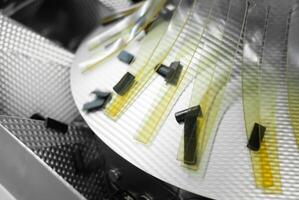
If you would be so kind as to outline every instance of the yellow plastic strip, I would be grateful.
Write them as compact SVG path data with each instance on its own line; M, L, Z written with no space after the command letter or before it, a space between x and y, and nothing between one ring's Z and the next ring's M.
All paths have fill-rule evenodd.
M253 128L254 123L258 123L264 126L261 121L260 117L260 113L261 101L260 103L261 68L262 46L265 35L257 41L260 40L260 44L255 44L251 46L256 46L254 49L258 55L255 57L248 58L244 58L244 62L242 68L242 84L243 106L245 122L247 137L250 138L251 132ZM267 149L266 142L263 142L259 152L251 152L252 165L257 186L261 188L265 188L273 184L273 180L272 172L270 168ZM252 13L253 16L249 15L246 30L251 30L253 25L253 21L251 19L257 16L260 13ZM265 20L264 24L258 26L262 30L266 30L267 21L269 16L269 10L268 13L265 13ZM244 56L245 57L250 53L251 49L245 45ZM251 37L248 36L246 31L246 37ZM262 175L266 175L267 179ZM252 58L252 61L248 60Z
M144 143L148 143L161 126L171 110L171 109L179 96L186 87L192 80L196 75L199 70L199 66L204 63L213 62L218 56L218 54L214 52L211 53L208 58L203 58L198 65L196 65L194 71L190 65L194 62L194 57L203 47L204 41L203 43L202 38L207 29L209 25L209 22L213 12L216 12L212 15L217 15L218 11L214 9L217 6L213 5L210 9L209 13L205 20L203 29L199 35L200 37L193 40L197 42L196 48L190 53L192 56L187 62L187 66L184 72L181 76L180 82L175 86L169 85L164 93L160 98L159 102L155 102L156 106L154 107L152 112L148 115L144 121L142 126L136 137L137 140ZM188 74L190 78L186 78L183 80ZM180 58L176 58L176 60L180 60ZM214 30L214 33L219 33ZM216 25L212 23L213 27ZM223 10L221 8L221 13Z
M233 44L233 52L226 52L219 57L218 60L213 62L210 70L200 74L196 78L193 88L192 96L190 102L190 106L201 104L203 116L198 120L197 129L197 140L198 138L197 146L198 154L197 163L194 165L183 165L184 167L195 170L200 169L201 175L204 175L207 165L214 138L216 133L216 129L215 125L219 117L219 113L221 109L221 105L223 100L224 87L229 79L231 68L235 59L236 53L239 49L240 38L243 30L243 26L246 16L247 9L243 9L244 15L239 18L244 21L240 21L239 27L235 27L236 22L232 20L232 22L228 21L226 29L232 25L235 30L239 30L239 37L233 38L224 34L224 38L229 41L229 43ZM234 18L237 13L242 13L242 7L236 7L232 1L232 6L230 9L230 18ZM178 160L183 160L183 146L184 144L182 139L181 141L178 156ZM223 43L217 47L221 49L225 48ZM197 99L201 99L200 103ZM235 43L231 41L236 41Z
M198 101L203 93L200 91L204 91L207 89L207 85L203 84L206 82L208 83L210 82L216 66L219 61L220 57L228 57L220 50L225 48L224 40L227 39L225 36L229 23L231 4L232 2L230 1L226 8L222 8L222 11L227 8L227 15L222 17L225 18L224 27L218 31L214 30L213 33L217 35L214 39L214 48L209 53L207 50L207 56L200 61L198 68L198 73L194 82L190 102L188 107L192 107L198 105ZM184 158L184 140L182 136L179 148L178 155L178 160L183 162ZM183 164L184 167L191 169L196 170L199 164L193 165L187 165ZM194 155L199 158L194 158L198 162L202 155ZM211 41L208 41L206 44L210 46ZM197 145L197 153L198 151L199 144ZM198 134L196 138L200 138ZM204 69L208 67L210 69ZM205 49L202 50L206 51Z
M251 13L252 17L249 14L247 25L248 34L252 34L252 28L258 26L255 17L262 14L257 12L264 12L265 18L264 26L260 24L264 30L264 36L253 41L257 42L260 41L260 44L248 44L248 48L244 50L244 56L249 55L244 61L242 69L242 83L243 105L246 131L248 139L250 136L255 122L258 123L266 127L266 131L260 150L256 152L250 151L256 186L261 189L266 193L271 193L278 194L282 192L281 185L281 181L278 157L276 135L276 116L277 84L277 80L279 80L279 68L280 60L276 63L275 59L268 60L272 57L271 49L268 49L274 47L270 43L275 41L275 34L284 38L283 31L280 36L278 33L273 34L277 27L282 27L281 23L276 24L279 20L278 16L273 13L269 7L266 12L263 10L257 10L256 13ZM279 41L277 48L285 48L285 46L281 44ZM252 51L257 53L256 57L253 57ZM247 38L253 37L252 35L248 35ZM252 49L249 48L252 45Z
M182 0L176 12L173 17L166 33L163 37L161 37L159 43L158 41L157 47L153 50L145 64L140 67L138 71L135 75L135 81L130 89L127 93L122 96L117 96L113 98L110 104L108 104L104 112L109 117L113 119L117 119L122 112L130 105L133 100L135 96L139 94L143 87L152 76L155 72L154 73L154 68L157 64L162 63L169 53L178 39L180 34L184 28L187 23L189 18L197 4L197 1L194 1L192 7L188 12L185 18L181 19L180 11L182 10L185 11L188 7L188 1ZM179 27L179 29L175 31L175 27Z

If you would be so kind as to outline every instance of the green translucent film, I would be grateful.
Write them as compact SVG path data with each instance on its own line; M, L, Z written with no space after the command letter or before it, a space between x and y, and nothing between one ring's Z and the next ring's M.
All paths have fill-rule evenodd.
M203 175L207 166L208 160L214 139L217 127L222 109L222 102L225 97L226 86L229 82L232 69L236 59L237 53L240 52L240 43L247 11L247 7L244 5L243 7L237 6L236 2L231 1L224 29L222 34L222 38L217 45L217 57L211 62L209 67L211 70L198 74L194 83L190 103L190 107L196 105L200 105L202 110L202 116L198 119L197 126L197 153L195 158L197 162L193 165L188 165L182 164L186 167L195 170L199 168ZM184 150L184 142L182 138L178 154L179 160L183 160Z
M297 146L299 149L299 64L298 60L295 60L299 57L297 56L293 57L298 53L294 52L297 50L293 47L299 46L299 39L298 35L299 35L298 29L299 23L299 16L298 12L293 12L292 17L290 21L290 27L288 43L288 48L287 69L286 74L288 90L288 97L289 115L291 120L292 126L293 131Z
M166 62L176 61L180 61L183 67L183 70L179 79L178 83L175 85L167 84L163 84L157 101L153 103L152 109L149 112L145 117L141 126L135 138L139 141L143 143L148 143L152 138L152 137L157 130L163 123L168 114L171 109L171 102L175 102L178 97L192 79L192 76L195 76L195 67L190 66L191 62L195 55L197 50L202 43L202 36L206 31L212 15L214 6L214 2L208 2L211 4L199 4L197 9L192 15L188 24L184 29L176 45L176 49L172 51L166 59ZM200 31L197 34L193 34L192 29ZM186 45L187 41L191 43L191 45ZM199 20L199 15L203 20Z
M289 17L288 9L284 7L272 7L265 9L257 9L249 14L246 30L246 39L244 47L244 62L242 70L243 94L243 102L244 114L247 136L250 137L255 122L267 128L266 129L265 135L262 141L260 141L261 145L258 151L250 151L253 171L255 179L256 186L261 189L266 193L273 193L278 194L282 192L281 179L276 136L277 134L276 114L279 107L277 104L277 98L280 94L278 90L283 80L280 70L285 70L286 55L284 55L286 47L288 28L287 22ZM259 23L254 19L261 17Z
M135 62L132 67L131 72L135 77L135 81L129 90L122 96L118 95L112 99L111 103L106 106L105 113L110 118L114 119L118 118L121 113L133 102L137 95L141 92L143 88L155 73L154 69L157 64L162 63L173 47L175 43L187 22L197 3L195 0L193 4L190 8L190 1L186 0L181 0L175 13L172 18L167 30L163 37L159 36L160 40L152 50L151 52L147 52L146 59L142 62Z

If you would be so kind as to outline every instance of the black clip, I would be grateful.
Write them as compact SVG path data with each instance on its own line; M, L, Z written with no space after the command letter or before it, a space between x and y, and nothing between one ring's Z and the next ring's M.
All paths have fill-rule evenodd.
M126 51L122 51L118 56L118 59L123 62L127 64L131 64L134 60L135 59L134 55L131 54Z
M44 121L45 119L45 117L38 113L34 113L30 118L30 119Z
M96 97L93 101L85 103L83 106L83 111L87 112L87 113L96 111L102 109L107 103L111 98L111 93L99 91L100 90L96 90L92 92L93 95L94 93Z
M116 93L120 95L124 95L131 87L133 84L135 80L135 76L128 72L121 78L121 79L113 88L113 89Z
M66 124L51 118L46 118L45 121L45 126L46 128L50 128L57 131L62 133L66 133L68 130L68 125Z
M202 115L201 108L199 104L198 106L196 106L180 111L175 113L175 117L177 122L179 123L183 123L187 117L198 117Z
M177 122L179 123L183 123L184 121L184 163L188 165L192 165L196 164L197 160L197 154L196 156L197 148L197 121L198 117L202 115L202 113L200 105L198 105L175 113L175 117Z
M257 123L255 123L248 142L247 147L253 151L258 151L260 148L261 144L263 140L264 134L265 136L266 127L263 126Z
M179 79L182 69L183 68L179 61L175 62L172 62L170 66L169 67L165 65L161 64L160 64L155 67L155 71L164 78L166 82L171 84L175 85Z
M194 165L197 161L196 151L197 149L197 117L187 117L184 122L184 163L188 165Z

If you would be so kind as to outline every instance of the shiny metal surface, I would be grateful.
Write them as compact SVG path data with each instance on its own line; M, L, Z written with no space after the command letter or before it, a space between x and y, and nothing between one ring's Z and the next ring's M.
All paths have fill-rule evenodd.
M0 186L4 187L15 199L32 200L38 200L42 199L47 200L59 199L70 200L84 200L84 198L65 181L55 173L35 155L23 144L18 141L7 129L0 125ZM8 199L4 196L1 196L1 199ZM4 189L0 189L0 190L4 191Z
M38 35L12 20L0 14L0 114L28 117L37 112L45 116L49 116L65 122L71 122L79 115L71 96L69 84L69 79L70 65L73 58L73 54L57 46L48 40Z
M102 197L108 193L104 189L105 185L103 175L104 172L102 167L88 175L81 174L76 172L73 156L74 149L81 148L86 164L95 159L99 159L101 154L101 150L97 141L94 137L94 134L88 129L83 127L72 125L66 134L62 134L50 129L46 129L44 125L44 121L34 120L17 117L4 116L0 116L0 125L6 129L8 133L12 135L33 152L46 164L50 167L52 172L58 175L62 178L82 195L89 200L96 200Z

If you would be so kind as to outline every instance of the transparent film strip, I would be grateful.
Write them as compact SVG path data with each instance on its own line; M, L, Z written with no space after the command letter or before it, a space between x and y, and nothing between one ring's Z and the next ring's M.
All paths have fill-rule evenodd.
M114 28L110 28L105 32L98 36L90 40L87 45L88 45L90 50L94 49L106 41L111 39L117 39L109 45L106 44L106 50L99 52L91 58L79 64L79 69L80 67L81 72L85 72L96 67L102 62L108 58L114 55L120 51L124 48L140 34L146 27L152 23L157 16L159 14L165 3L165 0L159 1L149 0L142 5L135 13L127 17L122 21L114 26Z
M290 15L289 10L291 9L282 4L272 4L272 6L260 6L260 10L256 8L252 15L248 17L247 28L247 39L254 36L257 31L263 30L263 36L254 40L249 40L247 48L244 49L244 62L242 70L243 100L244 113L247 136L249 138L253 130L254 124L258 123L266 128L265 134L263 140L258 142L261 144L259 151L250 151L255 182L257 187L262 189L266 193L273 193L278 194L282 193L282 187L277 142L277 121L276 117L278 106L277 101L279 94L279 88L284 78L280 74L281 70L285 71L286 63L286 55L288 28L288 23ZM264 24L258 23L253 19L262 16L264 16ZM255 42L257 44L251 44Z
M197 72L197 63L201 61L197 60L198 52L205 43L207 39L202 36L207 36L206 32L209 32L211 28L217 26L217 24L212 23L212 19L218 14L221 9L220 8L217 1L204 5L209 5L209 6L206 12L201 13L204 6L200 5L196 12L192 17L190 21L190 27L199 30L199 34L194 37L191 28L186 27L186 35L190 34L189 38L191 38L190 42L196 44L191 48L187 48L183 51L174 56L175 60L181 60L183 67L184 65L183 72L181 75L180 80L177 85L172 85L168 84L164 86L158 96L159 99L156 103L155 101L152 109L148 114L144 120L136 139L144 143L149 143L153 136L159 129L168 115L178 98L195 76ZM200 24L199 18L203 18L202 19L203 24ZM172 56L167 58L171 63ZM181 40L186 42L186 38Z
M195 170L200 169L201 175L204 175L208 162L213 143L216 133L218 124L224 111L224 104L229 104L227 97L223 94L225 94L232 89L227 89L230 79L231 72L241 48L240 44L242 37L243 27L246 17L247 9L246 4L236 6L236 2L230 2L229 12L227 16L224 32L222 32L223 36L222 42L219 41L218 47L216 52L218 52L217 57L213 59L209 66L210 70L207 70L202 73L198 74L194 82L190 103L190 107L196 105L200 105L202 110L202 116L198 119L197 126L196 141L197 139L197 158L193 158L197 161L194 165L182 165L185 167ZM184 142L182 138L178 154L178 159L183 161L184 151ZM227 49L227 51L223 51L222 49ZM233 87L234 87L234 84L229 84ZM229 102L233 99L229 98ZM229 43L230 47L226 45Z
M144 87L151 78L155 73L154 69L158 64L163 62L173 47L175 43L187 22L197 2L195 0L190 9L190 1L185 1L181 0L179 4L174 15L173 16L166 32L160 39L153 51L148 53L149 56L146 58L145 63L135 62L129 71L131 73L135 76L135 80L133 84L129 90L123 95L118 95L112 99L111 103L107 105L105 110L105 114L112 119L116 119L126 110L142 91ZM187 15L184 14L187 12Z
M299 14L298 9L294 9L291 14L289 24L290 29L289 32L288 45L287 60L286 75L288 91L288 101L289 115L291 120L293 132L295 137L298 149L299 149L299 119L298 115L299 111L299 65L298 59L297 61L298 56L293 56L296 55L296 45L298 48L299 44L299 37L298 39L299 30L298 25L299 27Z

